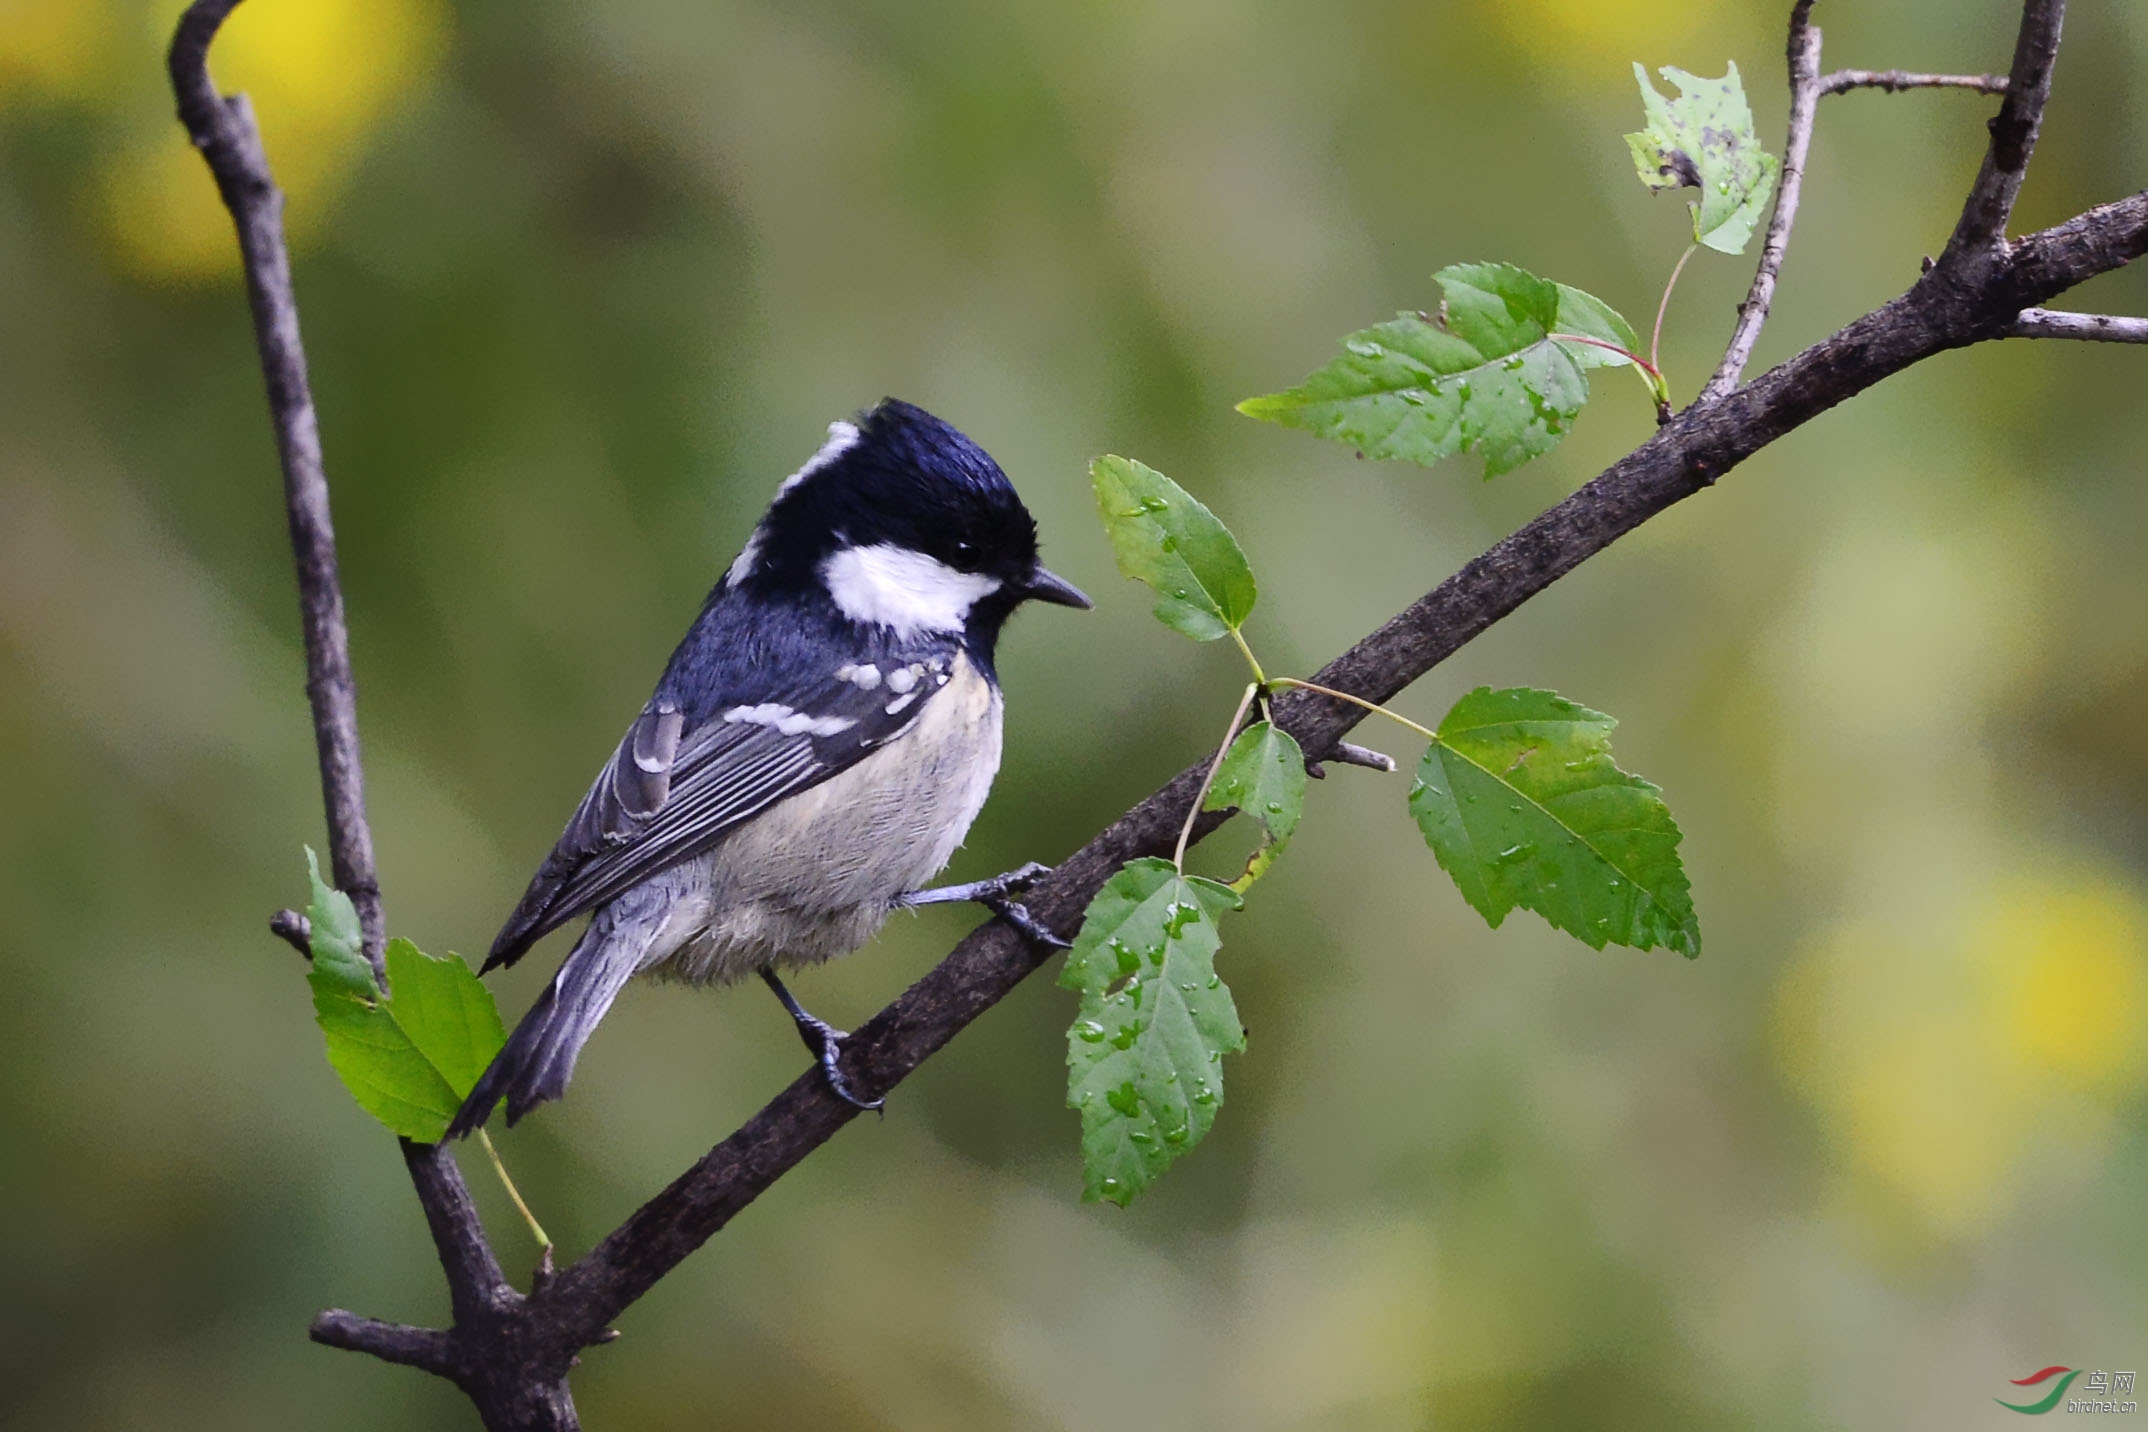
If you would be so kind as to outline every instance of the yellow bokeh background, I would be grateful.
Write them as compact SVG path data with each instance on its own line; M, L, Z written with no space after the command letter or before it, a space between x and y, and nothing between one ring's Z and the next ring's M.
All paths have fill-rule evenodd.
M120 0L7 0L0 4L0 109L28 103L91 105L103 111L114 134L84 178L83 206L118 265L141 279L182 283L228 278L238 271L230 223L206 171L170 117L170 109L117 98L158 92L123 85L127 72L160 57L183 2L166 0L147 5ZM243 93L253 106L278 183L286 195L288 240L302 251L319 231L376 133L439 67L449 41L449 15L443 0L254 0L237 8L220 33L210 70L222 93Z
M1781 1055L1829 1133L1848 1153L1838 1192L1855 1206L1865 1180L1898 1202L1932 1236L1954 1240L1981 1234L2012 1210L2020 1182L2034 1164L2054 1158L2097 1163L2107 1154L2113 1119L2142 1088L2148 1065L2142 1031L2148 1008L2148 902L2109 873L2082 870L2003 879L1937 924L1898 929L1878 919L1841 923L1820 933L1786 971L1777 997Z

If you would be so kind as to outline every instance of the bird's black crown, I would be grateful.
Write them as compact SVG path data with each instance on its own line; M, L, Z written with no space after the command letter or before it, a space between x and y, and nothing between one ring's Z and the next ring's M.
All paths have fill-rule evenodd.
M755 536L750 567L740 579L764 591L805 590L818 583L820 564L837 549L887 544L925 553L955 570L996 577L1013 589L1028 580L1037 568L1036 523L996 462L958 429L914 405L890 397L857 417L853 437L836 427L826 448L776 497Z

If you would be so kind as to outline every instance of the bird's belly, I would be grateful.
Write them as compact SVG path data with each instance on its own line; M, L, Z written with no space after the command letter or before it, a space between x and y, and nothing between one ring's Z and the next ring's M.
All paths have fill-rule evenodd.
M742 825L708 853L656 878L674 883L667 919L643 969L658 976L700 982L734 980L770 964L808 964L853 950L876 934L897 895L923 886L946 865L985 801L1001 755L1000 696L966 659L960 659L947 686L934 694L909 732L835 777L785 800Z

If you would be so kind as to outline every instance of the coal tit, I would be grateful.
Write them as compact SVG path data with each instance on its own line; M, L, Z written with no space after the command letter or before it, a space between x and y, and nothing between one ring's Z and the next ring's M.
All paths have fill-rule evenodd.
M1027 599L1088 608L1087 597L1038 563L1035 523L997 463L958 430L918 408L890 398L852 421L831 424L826 444L787 480L672 657L654 693L587 794L494 943L484 970L513 963L540 937L585 912L595 912L586 932L455 1115L450 1137L479 1128L504 1097L509 1123L564 1092L580 1050L629 978L640 973L703 985L760 974L780 995L838 1093L857 1104L836 1066L843 1035L802 1011L777 979L774 967L811 964L858 948L897 907L946 900L980 899L1040 938L1052 938L1006 897L1041 866L971 885L920 890L947 862L981 808L1000 761L1002 700L994 666L995 643L1008 616Z

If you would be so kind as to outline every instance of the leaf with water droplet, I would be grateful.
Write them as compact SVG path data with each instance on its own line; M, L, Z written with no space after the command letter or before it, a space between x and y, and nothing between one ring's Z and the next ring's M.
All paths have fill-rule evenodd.
M1600 299L1509 265L1474 264L1446 267L1433 276L1446 293L1441 322L1410 312L1345 339L1345 354L1311 375L1297 388L1244 400L1238 411L1349 445L1372 457L1431 463L1467 450L1483 458L1486 478L1496 476L1554 448L1589 395L1586 369L1630 362L1640 342L1629 324Z
M1158 594L1153 614L1168 626L1198 641L1216 640L1243 626L1253 609L1258 592L1248 562L1234 537L1212 512L1166 476L1135 460L1106 455L1091 463L1092 484L1119 570L1125 577L1145 583Z
M325 1037L329 1061L358 1104L396 1134L423 1143L438 1142L457 1109L502 1045L506 1035L493 996L459 956L429 957L404 938L391 940L384 951L389 983L384 993L360 951L358 922L349 899L323 882L313 851L307 851L313 898L309 907L313 956L308 971L317 1021Z
M1207 1133L1220 1103L1221 1071L1213 1066L1224 1052L1244 1049L1243 1032L1231 995L1214 971L1219 916L1243 903L1228 887L1197 877L1182 877L1168 861L1144 858L1130 863L1111 878L1092 901L1058 982L1082 996L1068 1042L1068 1104L1081 1112L1086 1198L1126 1204ZM1121 995L1146 1011L1140 1020L1127 1020L1107 992L1122 979L1120 947L1136 952L1135 971Z
M1608 746L1614 719L1539 690L1479 688L1460 699L1442 722L1410 794L1409 807L1437 858L1469 903L1495 928L1519 905L1598 949L1611 942L1647 950L1659 945L1697 957L1701 935L1678 850L1681 834L1656 786L1615 766Z
M1659 71L1680 93L1670 99L1657 92L1642 64L1633 66L1642 91L1646 128L1625 137L1642 182L1654 192L1693 187L1702 197L1690 206L1695 241L1725 254L1743 253L1773 193L1780 162L1760 144L1735 62L1723 78L1711 80L1668 66Z
M1302 812L1308 779L1301 749L1291 734L1265 720L1247 726L1231 744L1204 801L1205 810L1239 809L1259 820L1264 830L1262 843L1252 854L1243 874L1230 887L1243 893L1269 868L1290 840Z

